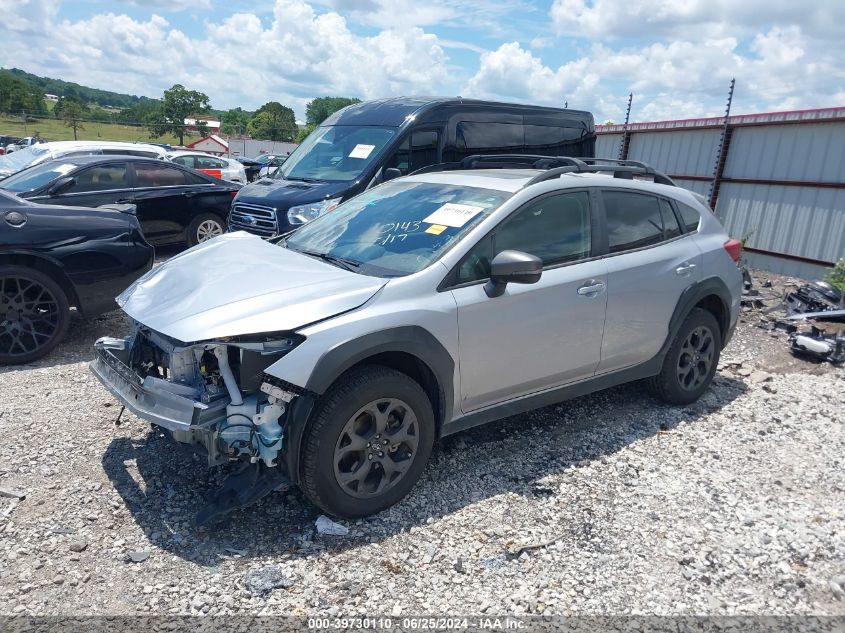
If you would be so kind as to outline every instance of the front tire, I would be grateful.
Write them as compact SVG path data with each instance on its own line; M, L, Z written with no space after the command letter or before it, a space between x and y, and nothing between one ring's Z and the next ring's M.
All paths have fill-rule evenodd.
M67 296L60 286L49 276L36 270L21 266L0 266L0 364L22 364L31 362L48 354L63 338L67 330L70 317Z
M697 307L684 320L664 359L663 366L660 373L646 381L647 388L654 397L673 405L684 405L692 403L704 393L711 383L717 367L722 347L720 326L713 314Z
M391 506L407 495L419 479L430 456L435 434L434 414L428 397L419 384L404 374L389 368L372 365L356 369L341 377L324 396L316 411L303 441L301 487L308 498L328 514L345 518L358 518L374 514Z
M187 232L187 240L189 246L193 246L223 234L225 231L225 226L224 222L219 216L209 213L204 213L195 217L189 225Z

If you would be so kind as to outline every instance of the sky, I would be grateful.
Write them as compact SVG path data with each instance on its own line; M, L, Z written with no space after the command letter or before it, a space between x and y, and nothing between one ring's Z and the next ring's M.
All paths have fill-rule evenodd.
M302 120L308 100L318 96L356 96L363 100L398 95L458 96L570 107L592 111L598 122L624 120L628 92L633 92L632 122L723 115L730 79L736 77L734 114L845 105L845 0L628 0L176 0L0 0L0 65L98 88L157 98L175 82L208 94L214 108L242 107L252 111L270 99L291 106Z

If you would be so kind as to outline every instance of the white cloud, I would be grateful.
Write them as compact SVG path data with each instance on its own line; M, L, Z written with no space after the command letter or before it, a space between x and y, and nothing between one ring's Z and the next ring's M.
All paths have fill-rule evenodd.
M207 23L205 36L195 39L172 27L166 18L153 14L146 21L106 12L78 22L48 20L47 28L4 43L0 59L4 67L18 66L34 72L92 86L158 97L164 89L177 82L209 94L215 107L256 107L271 99L289 104L302 116L305 103L316 95L337 94L371 98L400 94L429 94L436 88L454 92L456 85L451 78L448 59L437 37L416 27L383 30L369 37L352 33L343 17L333 12L318 14L303 0L277 0L271 17L266 24L253 14L237 13L217 24ZM28 0L42 9L53 5L52 0Z
M791 0L554 0L549 14L558 33L592 38L635 37L652 38L671 35L687 39L733 36L758 31L762 24L784 26L799 24L818 37L842 37L842 25L845 20L845 3L840 0L815 0L809 3L802 3Z
M555 105L568 101L570 106L594 111L600 119L611 118L617 120L624 116L625 98L630 90L634 93L633 119L642 120L716 115L722 112L730 78L737 78L736 108L746 111L798 108L840 103L845 84L845 69L838 48L827 52L814 48L797 25L786 28L775 27L756 36L750 43L750 52L743 53L739 41L731 37L701 41L677 41L614 50L602 44L594 44L589 53L557 67L549 67L537 56L514 42L503 44L496 50L481 56L479 69L468 82L462 95L517 100Z

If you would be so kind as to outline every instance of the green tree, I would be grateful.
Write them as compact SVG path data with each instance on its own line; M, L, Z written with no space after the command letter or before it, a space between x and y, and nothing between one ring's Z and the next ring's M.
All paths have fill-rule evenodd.
M298 144L302 143L307 137L314 130L316 126L311 124L309 124L298 130L297 135L294 141Z
M221 133L228 135L242 135L247 133L248 126L252 115L238 107L224 112L221 118Z
M62 98L60 102L56 104L57 110L61 104L60 113L60 117L65 123L65 125L73 130L74 140L77 140L77 131L85 129L83 123L88 108L77 99L71 98Z
M47 114L47 110L42 90L4 72L0 74L0 112L19 114L25 112L29 115Z
M360 99L356 98L326 96L313 99L306 106L306 124L315 126L320 124L333 113L349 105L360 103Z
M262 106L248 124L248 132L251 137L277 141L293 141L298 131L293 110L275 101L271 101Z
M198 91L188 90L181 84L176 84L169 89L164 91L161 103L150 113L147 125L152 139L170 133L178 137L180 146L184 144L185 128L184 120L192 115L203 114L210 109L208 96Z

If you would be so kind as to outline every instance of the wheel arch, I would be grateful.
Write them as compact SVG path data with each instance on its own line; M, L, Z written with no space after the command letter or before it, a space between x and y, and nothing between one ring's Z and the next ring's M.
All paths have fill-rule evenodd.
M80 305L79 299L72 281L59 263L49 258L28 253L7 252L9 253L0 253L0 265L14 265L31 268L48 276L55 281L66 295L69 305L76 307L84 315L84 306Z
M731 293L724 281L717 277L711 277L702 280L686 289L681 296L671 317L668 334L659 354L661 359L667 352L681 325L694 308L702 308L713 314L719 324L723 347L730 330L730 319Z
M389 367L407 375L421 386L428 396L435 416L436 430L435 437L439 437L444 424L452 409L454 400L453 386L455 366L454 360L444 347L430 332L418 326L405 326L375 332L340 343L325 352L317 362L304 388L306 392L293 400L288 423L286 458L289 476L293 482L298 482L303 437L319 399L339 378L352 369L365 365L377 365Z

